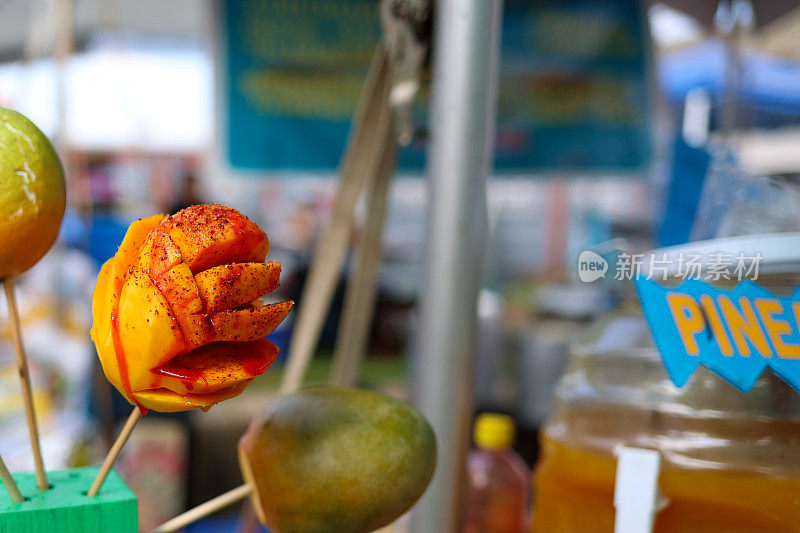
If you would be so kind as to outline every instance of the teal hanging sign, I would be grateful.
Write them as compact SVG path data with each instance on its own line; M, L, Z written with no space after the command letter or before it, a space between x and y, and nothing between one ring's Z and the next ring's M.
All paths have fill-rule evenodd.
M687 280L677 287L666 287L653 280L642 278L635 280L637 291L653 336L671 380L679 387L684 385L701 363L743 392L748 392L767 366L795 390L800 392L800 287L790 297L776 296L754 282L747 280L740 283L732 290L719 289L700 280Z
M639 171L649 162L649 108L646 70L648 37L639 0L505 0L504 5L494 170L514 175L546 170L609 171ZM332 172L337 168L347 141L351 117L376 45L381 37L377 0L227 0L221 3L222 67L222 123L228 161L233 168L259 170L302 170ZM415 113L418 139L399 153L399 168L413 172L423 172L427 140L427 93L421 93Z

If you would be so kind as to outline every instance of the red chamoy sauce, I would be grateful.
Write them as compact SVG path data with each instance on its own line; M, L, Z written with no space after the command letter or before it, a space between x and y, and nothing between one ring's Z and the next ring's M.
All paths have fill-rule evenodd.
M120 375L121 383L131 401L137 406L143 415L147 415L148 409L142 406L136 399L133 394L130 382L129 369L122 345L119 332L118 315L118 310L114 309L111 316L112 328L112 337L113 345Z
M270 350L269 354L257 354L252 354L239 358L239 362L242 366L244 371L249 375L254 377L263 374L274 362L277 357L278 353L277 349L273 350Z
M212 384L220 384L233 379L232 386L244 379L251 379L265 372L277 358L278 350L275 345L265 340L246 342L216 342L177 356L164 365L153 370L155 374L177 379L183 382L190 392L199 383Z

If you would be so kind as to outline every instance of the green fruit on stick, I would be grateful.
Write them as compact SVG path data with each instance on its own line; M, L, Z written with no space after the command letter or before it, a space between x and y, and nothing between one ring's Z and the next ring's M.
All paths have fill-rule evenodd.
M433 431L421 414L405 403L372 391L336 387L319 386L304 389L278 398L254 421L239 443L239 459L244 477L253 488L253 503L260 520L274 533L367 533L390 523L407 511L424 492L433 475L436 458L436 446Z
M63 168L57 154L47 137L28 119L18 112L0 107L0 280L21 274L35 264L50 248L56 239L65 210L66 196Z

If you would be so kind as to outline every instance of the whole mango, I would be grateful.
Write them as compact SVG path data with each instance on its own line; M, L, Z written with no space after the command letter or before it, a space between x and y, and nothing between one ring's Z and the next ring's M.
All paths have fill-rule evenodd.
M59 158L46 136L28 119L18 112L0 107L0 280L23 273L36 263L50 248L56 239L65 210L66 196L63 169Z
M253 505L261 522L276 533L367 533L390 523L407 511L423 493L431 479L435 468L436 448L433 431L421 414L407 404L376 392L345 388L321 386L308 388L277 398L252 424L239 443L239 460L244 477L253 488Z
M157 215L132 223L116 254L104 264L99 274L93 297L93 324L91 335L107 378L128 400L141 408L162 411L179 411L197 408L206 409L219 402L240 394L255 377L266 371L278 355L278 347L264 339L291 311L293 301L262 306L259 298L278 287L281 263L265 262L269 246L266 234L245 216L231 208L217 204L191 206L171 216Z

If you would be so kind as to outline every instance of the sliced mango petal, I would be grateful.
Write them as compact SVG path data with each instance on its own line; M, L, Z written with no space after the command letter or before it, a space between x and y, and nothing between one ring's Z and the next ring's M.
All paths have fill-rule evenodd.
M194 278L204 304L205 311L210 314L241 306L274 290L278 286L281 266L277 261L266 263L238 263L213 267L196 274Z
M120 276L124 275L130 266L136 262L141 247L147 238L148 234L162 222L166 217L166 215L160 214L135 221L130 225L117 252L114 257L114 261L115 269L114 276Z
M228 311L215 314L211 318L213 332L217 341L248 341L263 338L274 330L287 315L293 306L294 301L288 301L257 307Z
M180 328L165 298L146 273L134 267L130 269L120 296L118 318L119 336L124 352L121 356L125 362L125 368L120 369L124 389L126 372L129 385L132 391L151 388L153 376L150 369L162 365L183 351L187 348Z
M155 280L154 283L166 299L190 347L200 346L213 340L207 315L203 311L203 304L192 274L187 264L181 263L174 267L160 278Z
M157 280L164 274L176 266L181 263L182 258L178 248L166 233L158 229L155 229L150 232L140 250L139 255L139 267L148 273L152 279Z
M145 408L160 412L173 412L190 410L198 408L207 409L219 402L235 397L242 393L252 380L248 380L232 387L212 394L188 394L184 395L162 388L139 391L134 393L135 400Z
M110 382L119 390L123 390L119 368L114 349L111 327L110 315L112 306L116 306L118 299L112 280L112 272L114 268L114 259L110 258L103 265L99 273L92 300L92 308L93 324L90 331L90 335L96 347L103 370Z
M268 240L265 233L246 217L234 209L219 205L196 205L183 210L165 220L161 225L161 229L167 233L180 250L184 262L196 273L216 265L239 262L263 262L268 251Z
M118 309L120 294L124 278L120 276L114 276L117 267L114 258L110 258L102 267L93 296L93 326L90 332L91 337L94 341L103 370L109 380L128 400L132 401L126 385L123 384L122 372L120 368L115 341L115 327L112 319L114 314ZM97 301L102 300L102 304Z
M207 394L226 389L264 373L274 362L278 355L278 347L266 340L260 339L255 341L238 343L228 342L216 342L177 356L166 364L152 371L160 377L159 386L181 394Z
M107 297L107 288L111 278L113 266L113 258L109 258L101 267L93 293L92 300L92 307L93 323L92 330L100 326L103 322L102 318L106 316L109 300Z

